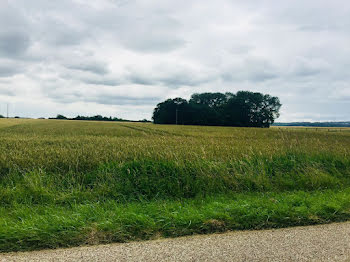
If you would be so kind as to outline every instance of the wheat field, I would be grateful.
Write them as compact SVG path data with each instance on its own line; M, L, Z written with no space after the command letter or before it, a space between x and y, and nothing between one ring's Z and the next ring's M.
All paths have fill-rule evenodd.
M155 125L148 123L107 122L51 120L0 119L0 252L46 248L65 247L86 244L104 243L240 229L253 229L322 223L350 219L350 130L274 128L265 129L253 128L186 126Z

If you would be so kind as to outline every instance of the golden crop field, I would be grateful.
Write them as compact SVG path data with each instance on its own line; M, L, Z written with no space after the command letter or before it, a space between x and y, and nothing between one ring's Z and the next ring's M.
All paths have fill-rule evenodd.
M272 156L290 152L295 152L309 154L334 154L345 158L349 157L350 149L350 132L328 132L328 129L318 131L312 130L308 131L303 129L297 130L286 128L272 128L268 129L254 128L183 126L158 125L139 123L102 122L85 121L0 119L0 168L42 168L50 170L57 169L65 169L80 171L98 166L99 164L113 161L118 162L144 158L155 159L165 159L175 161L202 160L215 161L231 161L256 155Z

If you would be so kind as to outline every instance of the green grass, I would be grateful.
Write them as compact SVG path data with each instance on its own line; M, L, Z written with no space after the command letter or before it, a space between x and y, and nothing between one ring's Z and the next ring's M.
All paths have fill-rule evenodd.
M68 204L72 201L76 203L83 203L87 201L106 201L111 199L122 202L145 200L174 199L201 197L216 194L250 192L281 192L297 190L305 190L342 189L350 186L350 160L322 155L309 156L294 154L289 154L268 158L257 156L230 162L215 162L202 160L195 162L181 162L142 160L136 160L128 162L103 164L94 171L83 173L72 172L61 174L36 170L28 172L14 171L0 177L0 201L4 207L19 204Z
M350 218L350 131L334 132L306 130L212 127L153 125L152 124L41 120L14 120L0 119L0 252L74 246L84 244L104 243L178 236L232 230L269 228L343 221Z
M283 193L256 193L234 194L173 201L134 202L126 204L121 204L115 201L111 201L69 205L65 206L45 205L38 205L30 206L23 204L14 206L10 208L1 208L0 229L0 251L13 251L46 248L67 247L76 245L105 243L178 236L226 231L231 230L274 228L290 226L315 224L346 220L350 218L350 189L340 191L332 191L302 192L302 191Z

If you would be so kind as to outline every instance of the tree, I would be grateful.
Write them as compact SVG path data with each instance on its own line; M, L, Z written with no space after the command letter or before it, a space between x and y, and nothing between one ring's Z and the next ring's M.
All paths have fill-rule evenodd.
M68 118L63 115L59 114L56 116L56 119L66 119Z
M279 111L281 104L277 97L272 97L269 95L264 95L260 93L255 93L247 91L240 91L228 101L231 103L236 103L240 109L240 114L243 116L239 116L240 120L244 122L244 126L263 127L269 127L273 123L275 119L279 117Z
M185 121L184 113L188 108L188 102L184 99L180 98L176 98L174 99L169 99L161 103L157 104L156 108L154 110L152 120L153 118L154 123L161 124L178 124L176 123L186 124Z
M4 118L4 116L2 115L0 115L0 118Z
M279 99L268 95L246 91L240 91L235 94L231 93L211 93L193 94L188 102L184 99L180 98L170 99L158 104L154 110L153 117L154 123L159 124L175 124L208 125L242 126L251 127L269 127L279 115L279 110L281 106Z
M219 93L204 93L200 94L196 93L192 95L190 100L189 103L197 104L206 105L212 108L218 107L221 106L227 102L227 97L225 94Z

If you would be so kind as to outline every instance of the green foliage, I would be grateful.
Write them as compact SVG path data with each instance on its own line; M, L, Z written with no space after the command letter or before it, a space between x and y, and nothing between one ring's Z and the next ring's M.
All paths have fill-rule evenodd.
M189 102L181 98L170 99L158 104L154 110L153 117L154 123L159 124L172 124L195 125L237 126L254 127L268 127L273 124L275 119L279 117L279 110L281 106L279 98L247 91L240 91L235 94L229 93L224 94L220 93L211 93L193 94Z

